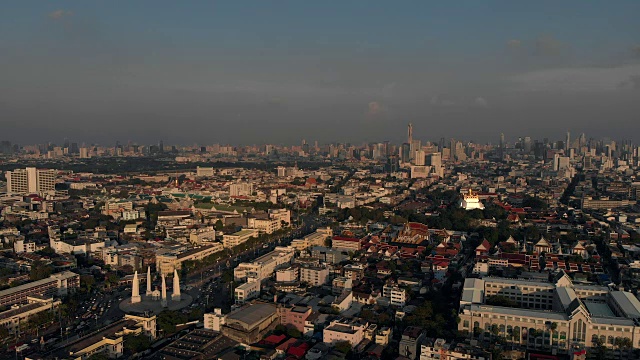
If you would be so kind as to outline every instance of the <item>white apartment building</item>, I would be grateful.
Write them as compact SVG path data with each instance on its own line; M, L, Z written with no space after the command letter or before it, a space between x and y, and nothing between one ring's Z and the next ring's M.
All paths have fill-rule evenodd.
M190 232L189 239L190 242L195 245L199 245L211 243L216 241L216 230L211 226L201 228L197 229Z
M402 307L406 305L407 299L407 293L405 289L401 288L396 285L385 285L383 288L383 296L390 299L390 305Z
M459 314L461 320L457 329L476 338L488 339L497 333L508 341L534 349L554 349L559 353L567 353L570 349L595 347L601 344L614 349L617 338L630 342L632 349L640 348L640 301L631 293L614 290L601 286L577 285L561 270L552 282L520 280L497 278L469 279L465 281ZM519 307L506 307L486 304L493 295L500 295L516 303Z
M229 191L229 195L233 197L242 196L251 196L253 193L253 184L248 182L240 182L238 183L234 183L230 185Z
M295 253L295 249L288 247L277 247L272 251L256 259L252 262L246 263L240 263L234 270L234 279L237 281L242 281L246 279L254 279L258 281L261 281L273 275L275 270L290 263L293 258Z
M332 236L334 234L330 228L319 228L314 232L305 236L301 239L294 239L290 245L298 251L303 251L315 246L324 246L326 239Z
M185 251L184 248L179 248L174 251L170 251L156 255L156 268L159 273L167 275L172 274L176 270L180 270L182 267L182 263L188 260L198 261L203 259L206 257L223 250L223 246L219 243L212 243L205 246L198 246Z
M63 240L58 238L50 237L50 246L57 254L61 254L65 253L70 254L86 254L98 252L107 245L107 240L93 239L73 239Z
M250 281L240 285L234 290L234 294L235 304L243 304L249 300L256 298L260 295L260 281Z
M7 171L5 175L7 182L7 194L40 194L55 191L56 175L56 171L48 169L39 169L32 167L28 167L25 169L17 169L13 171Z
M144 211L132 210L123 210L121 214L121 219L126 221L129 220L136 220L147 216L144 213ZM143 214L140 213L142 212Z
M299 268L296 266L291 266L291 267L280 269L276 271L276 281L279 282L289 283L298 281L299 277Z
M251 229L255 229L263 233L271 234L281 228L281 221L277 219L268 219L248 218L247 221L248 221L247 226Z
M348 342L353 346L355 346L361 342L364 338L365 329L369 326L366 322L362 323L356 320L341 319L333 320L323 331L323 342L329 344L333 344L344 341Z
M287 224L291 224L291 214L290 210L286 209L269 209L268 214L269 214L269 218L272 219L285 222Z
M327 284L329 280L330 273L329 269L325 266L317 266L319 267L311 266L304 266L300 268L300 281L305 282L311 286L321 286Z
M14 243L14 251L17 253L32 253L36 251L36 243L32 241L26 241L23 236L20 238L15 240Z
M196 170L196 176L201 177L209 177L214 176L215 172L213 167L202 167L198 166Z
M223 244L224 248L232 248L241 244L245 242L249 239L253 237L258 237L258 230L254 229L244 229L233 234L227 234L223 235Z
M204 313L204 328L220 332L220 327L225 324L225 317L222 313L222 308L215 308L213 313Z

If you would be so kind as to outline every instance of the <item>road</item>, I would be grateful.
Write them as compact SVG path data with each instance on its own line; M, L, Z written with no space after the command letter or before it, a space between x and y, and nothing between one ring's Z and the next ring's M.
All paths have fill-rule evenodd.
M274 237L270 239L266 243L258 244L253 248L236 255L233 259L227 259L221 260L188 276L186 281L189 286L198 287L210 280L219 276L226 270L230 268L234 268L238 263L250 261L271 251L277 246L288 246L294 239L299 238L315 231L320 226L325 226L329 222L324 218L319 219L313 215L306 215L302 217L302 225L286 234ZM268 245L265 249L264 245Z

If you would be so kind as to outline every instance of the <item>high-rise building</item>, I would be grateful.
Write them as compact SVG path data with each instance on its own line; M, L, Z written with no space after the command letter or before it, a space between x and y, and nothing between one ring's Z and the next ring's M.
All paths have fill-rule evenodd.
M408 141L406 141L410 144L412 144L413 140L413 128L412 123L409 123L408 126Z
M88 149L85 147L81 147L79 153L80 158L81 158L85 159L90 157Z
M527 136L523 138L523 146L522 148L524 153L528 154L531 153L532 148L532 144L531 137Z
M7 186L7 192L10 194L39 194L55 190L56 176L55 170L42 169L38 169L31 167L24 169L18 169L6 172Z
M419 149L415 151L414 160L414 164L418 166L424 166L425 164L425 154L424 150L420 149Z
M1 142L0 143L0 154L9 155L10 155L13 153L13 149L12 145L10 141L3 141Z
M428 161L427 165L435 167L440 167L442 164L442 154L439 152L435 153L432 153L428 155Z
M410 152L411 148L409 143L403 143L401 149L400 158L401 156L401 161L404 163L406 163L410 161L411 156Z

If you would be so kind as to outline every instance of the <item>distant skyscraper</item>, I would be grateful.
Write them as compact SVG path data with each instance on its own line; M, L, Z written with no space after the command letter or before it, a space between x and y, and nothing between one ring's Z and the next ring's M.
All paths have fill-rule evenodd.
M400 157L402 162L404 163L408 163L410 160L411 155L410 154L411 149L410 144L406 143L403 143L401 149Z
M413 142L413 128L412 123L409 123L408 126L408 138L407 142L408 144L412 144Z
M570 132L568 131L567 130L565 142L564 147L565 145L565 151L568 152L568 150L571 146L570 145Z
M531 137L527 136L523 138L523 152L527 154L528 154L531 152L532 148L532 144Z
M504 156L505 142L505 138L504 133L502 133L500 134L499 145L499 157L502 159Z

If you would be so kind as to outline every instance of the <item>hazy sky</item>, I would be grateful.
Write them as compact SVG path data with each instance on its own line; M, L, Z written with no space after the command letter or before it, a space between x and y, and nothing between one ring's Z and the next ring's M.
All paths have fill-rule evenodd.
M640 139L640 1L307 1L34 1L0 1L0 139L21 143L76 141L110 144L119 141L182 143L229 143L236 144L347 141L403 141L408 121L414 122L414 137L437 141L441 136L496 143L501 131L510 139L520 136L563 138L566 131L600 137Z

